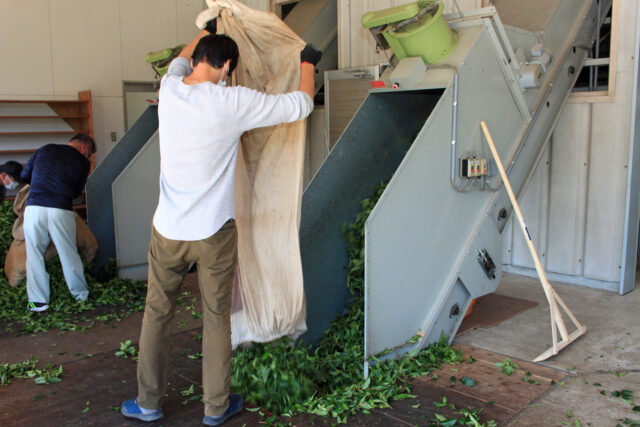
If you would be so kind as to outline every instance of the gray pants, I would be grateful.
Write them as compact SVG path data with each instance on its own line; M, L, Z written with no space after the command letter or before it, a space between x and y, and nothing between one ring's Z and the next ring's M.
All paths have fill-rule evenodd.
M26 263L28 300L32 302L49 303L50 297L50 287L49 276L45 268L44 254L50 242L53 241L58 253L67 285L74 298L78 300L87 300L89 292L83 270L83 265L77 249L75 213L69 210L36 206L27 206L24 215L24 230L27 258Z

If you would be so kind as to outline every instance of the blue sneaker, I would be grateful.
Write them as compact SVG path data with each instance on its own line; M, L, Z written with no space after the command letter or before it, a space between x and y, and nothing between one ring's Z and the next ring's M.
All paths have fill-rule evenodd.
M160 419L164 417L162 410L160 409L153 410L142 408L138 405L136 399L131 399L123 402L121 408L121 412L124 416L129 418L133 418L144 421L155 421Z
M222 424L228 420L229 418L238 413L241 412L244 406L242 397L238 394L229 394L229 400L230 404L226 411L222 415L218 416L205 416L203 419L203 424L210 426L217 426Z

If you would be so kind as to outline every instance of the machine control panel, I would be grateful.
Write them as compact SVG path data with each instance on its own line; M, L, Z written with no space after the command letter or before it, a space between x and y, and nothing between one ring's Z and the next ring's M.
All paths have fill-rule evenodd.
M484 176L488 174L488 160L485 158L479 158L471 157L473 158L462 159L462 163L461 168L462 176L468 178Z

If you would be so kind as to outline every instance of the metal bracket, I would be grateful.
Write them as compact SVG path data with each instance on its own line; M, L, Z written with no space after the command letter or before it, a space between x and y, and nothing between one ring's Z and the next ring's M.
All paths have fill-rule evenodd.
M513 53L512 49L509 44L507 50L510 51L511 58L508 58L503 49L501 41L496 32L494 26L489 18L484 18L482 24L492 42L496 54L499 58L500 65L512 95L523 120L527 122L531 120L531 114L528 106L522 92L513 68L518 61ZM496 20L494 23L500 22Z
M489 254L485 248L479 250L477 258L478 261L488 278L494 280L496 277L496 266L494 262Z
M513 48L495 7L492 6L484 8L465 12L463 17L460 17L456 14L447 14L445 17L453 28L474 25L481 21L483 28L486 30L494 48L496 54L500 60L500 64L505 78L521 115L524 121L530 121L531 115L528 106L520 88L516 74L520 70L521 65L517 59Z

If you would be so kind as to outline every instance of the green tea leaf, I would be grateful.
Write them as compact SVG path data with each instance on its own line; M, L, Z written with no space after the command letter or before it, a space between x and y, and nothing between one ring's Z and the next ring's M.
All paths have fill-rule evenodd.
M466 376L460 379L460 382L466 386L474 386L478 383L476 381Z

